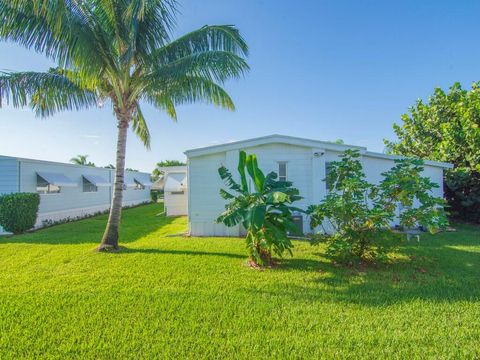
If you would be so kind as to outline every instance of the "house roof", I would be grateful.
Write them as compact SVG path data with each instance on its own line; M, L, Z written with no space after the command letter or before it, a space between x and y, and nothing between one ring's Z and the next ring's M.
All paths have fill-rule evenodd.
M342 152L348 149L357 150L364 156L387 159L401 159L403 156L391 155L367 151L366 147L316 140L275 134L266 136L227 143L199 148L192 149L185 151L185 155L189 158L207 155L234 150L239 150L245 148L269 144L285 144L325 150L337 151ZM445 168L453 168L452 164L441 162L425 160L425 165L435 166Z
M181 165L183 166L174 166L158 167L157 169L161 172L165 174L168 173L182 173L187 172L187 166L185 165Z
M76 168L95 169L109 171L114 173L115 169L106 168L102 167L94 166L83 165L53 161L44 160L28 158L16 157L12 156L0 155L0 160L4 159L9 160L14 160L22 162L32 162L41 164L54 165ZM149 175L149 176L152 174L145 172L125 170L125 173Z

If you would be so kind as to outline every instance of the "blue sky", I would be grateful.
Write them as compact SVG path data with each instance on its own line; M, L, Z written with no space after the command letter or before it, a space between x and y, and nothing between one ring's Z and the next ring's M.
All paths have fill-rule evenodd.
M156 162L163 159L184 159L183 153L186 149L275 133L326 140L343 139L347 144L363 145L374 151L383 151L383 138L393 138L392 126L416 99L428 97L436 86L445 88L459 80L466 88L480 78L480 48L478 44L478 20L480 1L454 1L316 0L285 1L263 0L183 0L178 21L177 36L206 24L235 24L249 43L251 53L249 60L251 71L244 80L229 82L226 87L235 101L238 110L232 113L204 105L189 105L178 109L178 122L174 123L162 113L148 107L144 110L153 138L151 151L145 150L139 141L130 133L127 149L127 166L150 172ZM87 111L63 113L47 119L37 119L29 109L0 108L0 154L66 162L77 154L90 154L90 160L101 166L114 162L116 137L115 122L109 107ZM11 44L0 43L0 70L45 70L51 65L44 57Z

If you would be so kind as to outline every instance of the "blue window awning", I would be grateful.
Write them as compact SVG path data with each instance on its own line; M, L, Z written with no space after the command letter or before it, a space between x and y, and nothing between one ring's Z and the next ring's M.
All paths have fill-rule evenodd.
M70 179L63 174L61 173L38 172L37 172L37 175L43 179L43 180L49 184L61 187L77 187L78 183Z
M87 181L98 187L109 187L112 185L109 181L102 177L97 175L82 175Z

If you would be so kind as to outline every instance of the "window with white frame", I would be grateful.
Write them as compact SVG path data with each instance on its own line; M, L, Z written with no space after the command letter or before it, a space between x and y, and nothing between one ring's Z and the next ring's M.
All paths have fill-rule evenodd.
M325 176L326 188L327 192L331 190L332 184L329 184L328 180L328 176L331 170L331 162L325 162Z
M287 162L281 161L283 162L278 162L278 180L281 181L287 181Z
M36 189L37 193L42 194L53 194L60 193L60 187L55 185L51 184L37 174L37 180Z
M88 180L84 177L82 177L83 181L83 192L96 192L98 191L98 187L94 184Z

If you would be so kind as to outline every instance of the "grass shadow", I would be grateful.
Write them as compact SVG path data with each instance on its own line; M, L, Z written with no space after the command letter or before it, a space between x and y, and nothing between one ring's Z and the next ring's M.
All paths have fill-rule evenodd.
M134 253L149 254L161 254L172 255L195 256L215 256L231 258L242 259L246 259L246 256L233 253L211 252L202 251L182 250L168 250L152 248L130 248L124 247L118 254L130 254Z
M371 306L383 306L418 300L438 302L450 302L461 301L480 302L480 287L477 282L480 277L480 228L473 226L460 226L461 232L440 234L433 236L424 236L419 245L414 242L406 243L398 249L397 258L391 262L371 267L361 266L335 266L332 262L318 254L318 259L283 259L275 270L284 271L300 271L311 272L303 285L292 284L287 286L273 283L260 290L268 295L286 297L292 300L305 301L317 301L324 299L331 301Z

